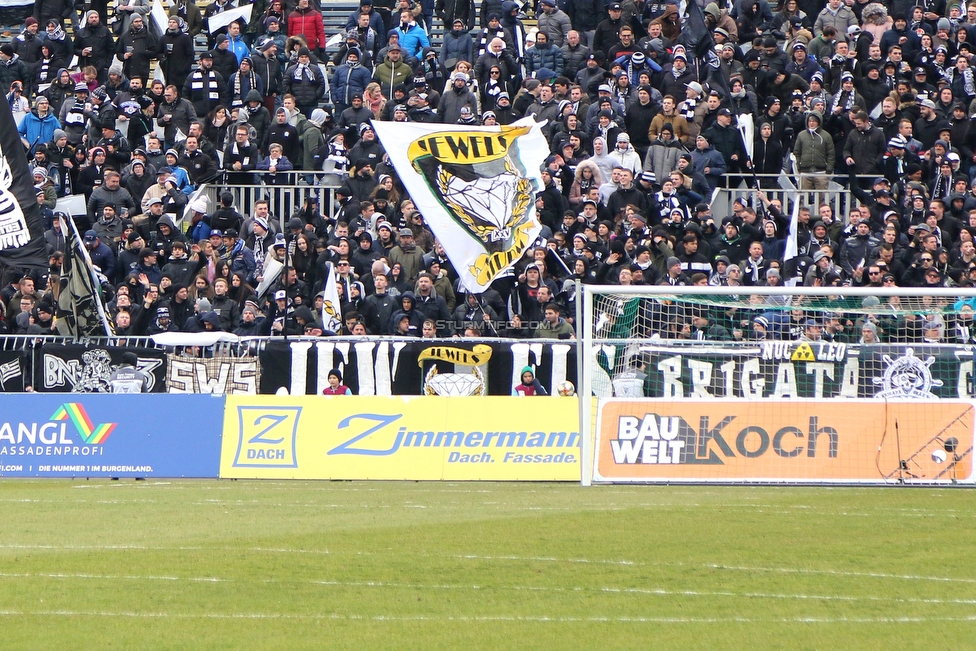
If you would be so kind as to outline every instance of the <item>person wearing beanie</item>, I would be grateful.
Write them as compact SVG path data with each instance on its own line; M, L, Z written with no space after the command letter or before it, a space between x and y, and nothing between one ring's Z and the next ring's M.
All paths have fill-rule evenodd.
M541 384L535 377L534 372L531 366L525 366L520 375L521 383L514 388L513 395L518 396L548 396L549 394ZM553 303L545 309L549 310L550 306L554 308Z
M200 55L198 67L192 71L186 79L182 90L183 96L189 100L194 107L196 115L204 116L221 104L221 98L225 93L227 79L214 68L214 52L205 52Z
M154 383L153 377L147 372L138 368L138 356L134 353L128 351L122 354L121 365L110 374L109 383L113 393L120 394L149 393Z
M325 82L320 69L313 62L308 48L300 48L296 63L288 67L283 75L282 87L285 94L292 94L295 98L295 103L299 111L308 117L325 95Z
M335 113L339 115L353 104L353 97L358 94L360 98L372 79L371 73L362 64L362 53L358 47L351 47L346 53L346 60L335 69L331 85L331 98L335 108ZM286 84L289 76L286 72Z
M48 98L42 95L35 100L34 109L24 117L18 128L21 140L29 151L29 154L32 158L38 145L50 142L53 136L54 130L60 128L60 123L52 111ZM4 66L0 64L0 70Z
M328 385L322 392L323 395L353 395L349 388L342 384L343 379L341 371L338 369L331 369L328 374Z

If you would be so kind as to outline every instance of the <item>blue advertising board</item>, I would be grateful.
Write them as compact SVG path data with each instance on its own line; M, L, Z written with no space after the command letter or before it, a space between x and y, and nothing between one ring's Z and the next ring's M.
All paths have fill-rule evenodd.
M100 394L0 394L0 477L75 477L218 478L225 401L223 396L170 394L122 395Z

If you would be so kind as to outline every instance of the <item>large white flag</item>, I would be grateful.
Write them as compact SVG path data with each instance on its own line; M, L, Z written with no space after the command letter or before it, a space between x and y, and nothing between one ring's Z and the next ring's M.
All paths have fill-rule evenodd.
M798 217L800 206L800 201L798 196L793 196L793 207L790 225L785 244L784 263L797 258L799 254L797 237L798 233ZM785 281L784 285L789 286L796 286L799 280L795 274Z
M242 19L245 23L250 21L251 16L253 9L253 5L249 4L243 7L232 8L214 15L208 18L208 30L212 33L224 27L237 20Z
M413 123L373 122L373 127L416 206L444 248L466 290L480 294L529 250L541 231L535 208L535 194L543 188L540 169L549 153L549 147L539 124L530 116L507 126L485 127Z
M342 327L341 306L337 288L337 280L334 266L330 264L328 267L328 275L323 288L325 294L322 309L322 321L324 330L326 330L338 333Z

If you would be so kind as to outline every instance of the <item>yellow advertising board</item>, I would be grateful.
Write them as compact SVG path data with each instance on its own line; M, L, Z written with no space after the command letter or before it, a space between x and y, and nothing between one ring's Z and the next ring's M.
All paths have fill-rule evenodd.
M455 397L259 396L227 395L220 465L220 478L435 480L553 480L580 481L580 462L577 403L575 398L539 399L520 397Z
M786 401L610 399L599 401L594 481L625 482L665 482L932 483L970 482L973 474L974 404L965 401L889 402L877 400Z

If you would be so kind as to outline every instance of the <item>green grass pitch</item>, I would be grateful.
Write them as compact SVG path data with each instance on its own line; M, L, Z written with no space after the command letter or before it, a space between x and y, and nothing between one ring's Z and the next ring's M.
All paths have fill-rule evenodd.
M941 489L764 488L754 487L581 487L571 484L146 481L7 481L0 482L0 649L208 649L424 649L833 649L976 649L976 491Z

